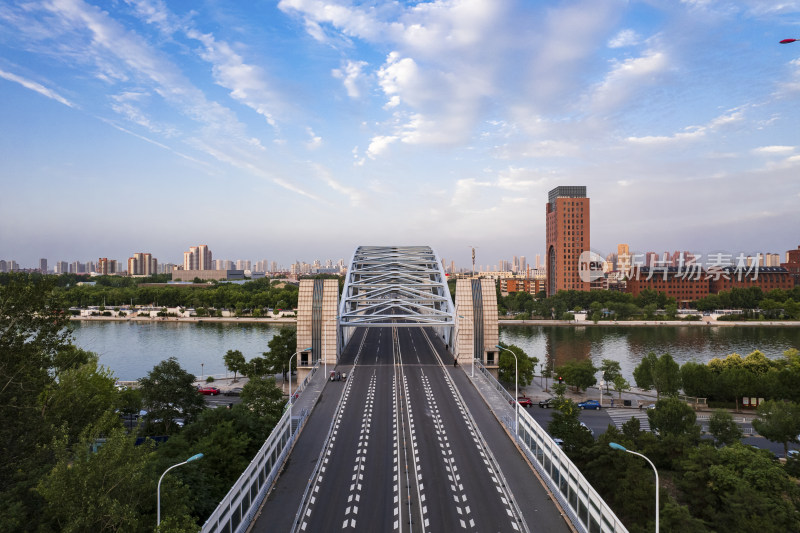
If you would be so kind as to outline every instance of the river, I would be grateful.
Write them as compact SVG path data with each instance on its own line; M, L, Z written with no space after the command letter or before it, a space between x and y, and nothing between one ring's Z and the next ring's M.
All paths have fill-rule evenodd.
M688 361L704 362L735 352L745 356L757 348L771 358L780 357L784 351L792 347L800 349L800 328L773 327L621 326L504 326L499 329L503 343L515 344L543 362L548 356L558 365L571 360L582 360L590 357L597 367L603 358L620 361L623 375L632 382L632 370L648 352L669 353L681 364ZM267 344L282 326L253 323L202 323L110 321L106 322L74 321L73 326L76 345L99 354L101 364L111 369L119 380L137 380L161 361L174 355L186 370L197 375L225 375L223 356L228 350L240 350L248 361L268 350Z

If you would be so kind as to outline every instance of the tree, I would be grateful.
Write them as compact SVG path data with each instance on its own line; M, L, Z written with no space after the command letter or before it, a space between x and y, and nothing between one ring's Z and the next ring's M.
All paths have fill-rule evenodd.
M155 456L153 442L149 441L139 446L135 446L136 436L126 434L123 429L116 429L97 447L98 433L90 434L74 452L63 446L58 449L59 460L55 467L39 484L36 490L47 503L43 509L44 519L55 530L67 532L98 531L152 531L153 516L142 513L142 509L152 509L156 485L149 468ZM94 444L96 452L91 451Z
M271 426L274 426L281 418L286 402L283 397L283 393L282 389L278 388L274 378L265 379L258 377L250 380L243 388L241 392L241 396L242 404L246 406L251 412L268 421Z
M753 428L762 436L773 442L784 443L784 457L788 452L788 442L797 442L800 431L800 405L790 402L768 400L758 406L757 411L758 418L752 421Z
M630 383L619 373L613 380L615 391L619 393L620 400L622 392L629 391L631 388Z
M710 446L689 447L687 457L682 461L681 474L674 477L692 516L706 522L710 530L773 533L800 530L800 520L797 512L800 496L797 485L786 473L780 464L772 460L771 454L739 444L735 444L718 450Z
M575 386L577 390L585 389L596 384L597 380L595 375L598 370L592 363L590 359L578 362L576 361L570 361L555 370L559 376L562 376L567 384Z
M731 445L740 441L743 435L742 431L729 412L719 409L715 409L709 419L709 432L714 438L717 446Z
M653 388L656 390L658 398L661 394L676 395L681 385L681 378L680 367L669 354L664 354L660 357L656 356L652 351L644 357L642 361L634 370L633 374L638 387L647 390Z
M683 401L676 398L665 398L656 402L656 407L647 411L648 420L652 428L662 437L669 435L680 437L687 436L693 441L699 439L701 429L696 423L696 415L693 409Z
M139 380L142 395L143 405L148 411L147 419L150 424L159 424L167 434L174 428L173 420L182 417L189 421L197 417L204 407L204 401L194 384L196 377L183 369L174 356L158 364L149 372L147 376Z
M516 374L515 369L518 370L519 386L527 386L532 382L534 374L534 365L538 362L538 358L531 358L520 348L514 345L506 345L500 342L500 346L506 350L500 350L498 361L498 377L501 382L510 383L515 381ZM513 355L509 354L507 350L511 350L516 356L516 362Z
M591 445L594 441L592 434L580 425L578 405L572 400L560 396L552 415L551 420L548 425L548 432L556 438L560 438L564 441L563 448L568 453L575 452L586 446Z
M105 413L113 410L120 402L120 396L114 385L115 379L111 371L98 365L98 357L92 353L90 360L79 367L66 369L59 373L58 382L51 383L41 394L39 402L44 423L51 425L66 437L69 445L76 443L84 430L102 418ZM118 427L121 420L117 417L111 420Z
M223 357L225 365L228 371L234 372L234 378L233 382L237 383L237 373L242 373L244 374L247 368L247 363L243 354L238 350L228 350Z
M297 349L296 329L292 328L281 328L279 332L268 342L269 352L264 352L263 355L266 360L271 374L282 373L285 380L286 372L296 368L296 359L291 359L291 368L289 368L290 359Z
M617 376L621 376L621 366L620 362L614 360L608 359L603 359L599 370L603 372L602 377L606 384L608 393L609 388L609 384L614 381Z
M35 529L40 519L41 499L32 489L42 475L51 468L54 460L49 445L55 437L53 425L45 423L41 415L39 397L46 389L54 384L60 371L73 365L64 348L69 345L68 315L61 311L59 301L55 296L56 281L54 277L31 274L0 274L0 407L0 480L0 522L6 531Z
M716 375L709 369L707 365L690 361L681 366L681 378L684 392L690 396L708 398L715 389Z

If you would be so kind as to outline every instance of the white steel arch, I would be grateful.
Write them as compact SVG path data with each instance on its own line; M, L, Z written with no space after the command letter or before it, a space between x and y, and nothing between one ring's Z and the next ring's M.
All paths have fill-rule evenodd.
M340 303L339 324L341 337L349 337L354 327L399 326L427 326L439 328L448 343L450 331L455 322L454 307L440 259L430 246L361 246L356 249L350 262Z

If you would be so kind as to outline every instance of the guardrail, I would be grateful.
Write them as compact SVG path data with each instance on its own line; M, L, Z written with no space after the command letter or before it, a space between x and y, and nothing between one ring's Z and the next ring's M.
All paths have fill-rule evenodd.
M268 491L277 476L311 411L304 409L298 415L295 413L292 420L287 409L254 458L201 528L201 533L242 533L249 527ZM303 390L319 365L315 365L298 390Z
M547 485L577 530L583 532L601 533L605 532L624 533L628 531L609 506L590 484L548 433L525 410L519 409L519 428L514 428L514 417L502 416L502 422L515 436L517 442ZM476 358L475 365L492 385L514 406L515 400L481 363Z

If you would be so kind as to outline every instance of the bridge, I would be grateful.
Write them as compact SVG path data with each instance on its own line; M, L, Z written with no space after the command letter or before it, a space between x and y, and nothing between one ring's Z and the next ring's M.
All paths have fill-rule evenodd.
M625 532L624 526L545 431L522 409L515 420L516 402L495 379L498 337L496 292L491 280L458 280L454 305L438 256L430 247L358 247L351 260L340 300L337 280L302 280L298 305L298 347L311 347L309 351L299 351L298 372L302 392L252 462L203 527L204 532L386 531L409 532L446 531L603 531ZM330 381L324 370L335 369L348 375L345 381Z

